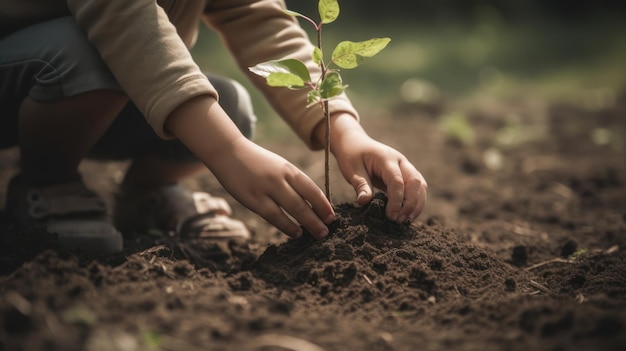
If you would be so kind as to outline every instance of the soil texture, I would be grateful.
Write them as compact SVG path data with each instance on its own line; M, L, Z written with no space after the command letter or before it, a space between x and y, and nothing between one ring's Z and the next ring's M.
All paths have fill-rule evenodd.
M523 98L497 103L477 103L463 108L472 132L470 140L441 130L441 115L428 106L399 105L392 111L362 121L374 137L404 152L429 181L429 199L423 215L411 225L400 225L384 220L385 195L379 192L370 205L359 208L352 205L353 192L336 170L332 176L338 216L327 239L317 241L306 235L292 241L231 200L235 217L245 220L254 235L249 242L208 242L149 236L126 238L124 253L106 257L67 252L55 246L54 238L43 230L25 232L4 215L0 216L0 350L291 350L296 351L375 350L626 350L626 174L624 144L626 137L626 96L609 108L594 110L568 105L549 104ZM88 161L81 168L88 184L110 201L126 164ZM301 145L265 144L303 168L317 181L322 179L319 154L312 155ZM0 156L0 201L4 196L4 185L16 171L16 150L4 150ZM189 185L232 200L210 175L189 181Z

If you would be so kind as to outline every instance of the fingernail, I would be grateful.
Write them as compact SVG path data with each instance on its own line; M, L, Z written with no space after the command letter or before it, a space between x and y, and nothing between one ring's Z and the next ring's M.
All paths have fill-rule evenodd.
M390 220L397 222L399 222L399 213L392 213L390 214L389 214L387 218Z
M323 229L318 232L318 238L325 238L329 233L328 227Z
M302 229L298 230L297 232L292 235L292 238L296 239L302 236L303 234L303 233Z
M325 224L329 224L333 222L335 220L335 216L334 214L330 214L329 217L328 215L324 221Z
M362 191L358 193L357 200L358 201L367 195L366 191Z

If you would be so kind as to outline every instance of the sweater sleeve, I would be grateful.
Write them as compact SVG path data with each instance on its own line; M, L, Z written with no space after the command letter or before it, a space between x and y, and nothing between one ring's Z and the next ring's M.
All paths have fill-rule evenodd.
M304 62L312 73L313 80L322 73L312 60L311 56L314 47L305 31L301 28L295 18L284 13L285 4L283 0L215 0L210 2L205 11L204 18L210 27L218 31L240 67L263 94L275 110L311 149L319 149L323 146L313 140L314 127L323 120L323 113L318 104L307 108L307 91L268 87L263 78L249 72L248 68L264 61L291 58L296 58ZM329 100L330 113L345 112L359 118L358 114L345 94Z
M89 39L97 49L122 88L143 114L156 133L163 138L173 137L164 127L165 118L178 106L192 97L207 94L217 98L217 93L206 77L194 62L186 46L177 34L176 29L170 22L166 13L154 0L94 0L90 1L78 0L67 0L68 6L78 24L87 34Z

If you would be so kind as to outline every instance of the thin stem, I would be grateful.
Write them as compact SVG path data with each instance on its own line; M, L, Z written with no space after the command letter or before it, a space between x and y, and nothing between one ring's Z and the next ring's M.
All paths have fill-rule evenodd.
M320 22L320 25L316 24L316 22L310 18L304 15L300 14L299 15L299 16L307 21L313 25L317 32L318 31L319 31L321 24Z
M321 22L317 30L317 45L320 50L322 50L322 25ZM323 58L320 62L321 76L321 80L322 82L325 77L327 72L326 66L324 63Z
M328 100L324 100L323 105L324 116L326 122L325 145L325 193L328 200L332 204L330 188L330 136L331 131L330 124L330 118L329 113Z
M320 50L322 50L322 23L320 23L319 26L316 26L317 38L317 45ZM320 63L324 71L324 64L323 59Z
M325 145L324 149L325 153L325 194L329 202L333 203L331 199L330 184L330 120L328 100L324 100L321 104L324 116L326 126L325 131ZM320 50L322 50L322 23L316 26L317 38L317 45ZM322 59L320 62L321 76L320 81L323 81L327 73L327 69Z

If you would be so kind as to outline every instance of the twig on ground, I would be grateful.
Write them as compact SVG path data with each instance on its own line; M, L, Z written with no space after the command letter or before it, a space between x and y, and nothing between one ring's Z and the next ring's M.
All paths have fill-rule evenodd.
M542 292L546 294L551 296L555 296L556 294L550 290L550 289L543 285L533 280L530 280L530 285L531 285Z
M257 338L253 343L255 347L254 349L259 349L265 347L272 347L272 346L288 350L297 351L326 351L323 348L309 341L299 338L291 336L278 334L266 334Z
M510 229L514 234L523 236L534 237L536 236L535 232L532 229L520 226L521 225L513 224L509 224L511 225Z
M540 267L548 264L555 263L572 263L570 260L561 258L554 258L549 260L537 263L525 268L526 271L529 271Z
M161 251L164 250L168 249L168 247L162 244L160 245L154 246L137 253L140 256L144 256L150 254L156 253Z
M566 259L557 257L549 260L544 261L537 263L525 268L527 272L545 265L555 263L562 263L571 264L575 263L577 259L576 254L575 254ZM588 256L591 257L595 257L601 255L609 255L619 251L619 245L614 245L605 250L598 249L591 251Z
M507 232L513 234L526 237L541 238L539 239L545 240L548 238L548 234L545 232L539 232L527 226L502 220L498 221L504 228Z
M614 253L618 251L619 250L619 246L618 245L614 245L610 247L603 252L605 255L609 255Z

